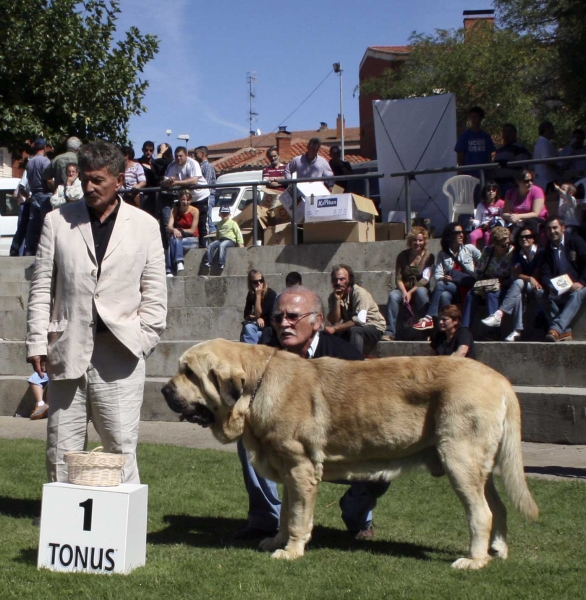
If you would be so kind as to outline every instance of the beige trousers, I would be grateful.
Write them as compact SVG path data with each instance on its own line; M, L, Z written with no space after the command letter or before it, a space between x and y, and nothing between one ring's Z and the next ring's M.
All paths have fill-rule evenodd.
M136 454L141 407L143 400L145 376L145 361L136 357L110 332L96 334L94 348L90 364L85 374L78 379L50 381L48 386L49 410L47 430L47 444L46 463L49 482L68 482L67 466L64 460L64 452L87 449L87 426L90 419L99 435L105 452L124 454L126 461L122 471L122 483L140 483Z

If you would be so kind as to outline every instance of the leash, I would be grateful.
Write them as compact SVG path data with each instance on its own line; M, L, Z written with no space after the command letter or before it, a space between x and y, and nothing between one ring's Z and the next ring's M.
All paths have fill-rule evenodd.
M273 357L274 357L278 350L276 347L275 349L266 362L260 377L259 378L253 391L249 405L249 410L250 410L262 383L263 379L269 363Z

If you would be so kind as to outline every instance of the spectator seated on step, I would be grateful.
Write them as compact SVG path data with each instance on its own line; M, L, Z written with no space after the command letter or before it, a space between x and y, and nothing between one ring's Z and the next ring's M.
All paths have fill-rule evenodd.
M412 327L417 330L434 329L434 319L438 318L439 310L450 304L461 303L474 284L475 280L475 268L482 253L472 244L464 244L464 228L459 222L453 222L446 225L442 234L441 243L441 250L438 255L434 273L435 285L431 298L427 314Z
M432 350L438 355L443 356L458 356L476 359L474 344L474 340L471 332L468 328L461 326L461 320L462 316L459 307L455 305L449 305L440 310L439 314L438 333L434 334L431 341Z
M271 318L274 303L277 296L276 292L269 287L262 273L257 270L253 269L249 271L247 278L249 291L247 295L244 311L244 319L240 339L241 342L252 344L258 344L265 327L269 326ZM219 225L217 230L220 231Z
M166 267L167 277L173 277L173 268L177 273L184 270L184 251L190 249L198 248L199 244L198 237L198 230L199 212L197 208L191 205L192 198L192 194L190 190L185 189L180 192L178 205L172 209L167 226L168 240L168 247L166 255Z
M219 212L221 219L216 228L216 240L209 244L205 261L204 266L210 268L213 261L216 250L218 250L218 265L221 272L225 266L227 249L235 246L244 247L243 237L240 229L237 223L231 219L230 205L221 205Z
M537 232L535 228L524 226L518 233L515 243L515 248L512 261L513 267L513 280L498 310L481 321L485 326L497 328L501 326L502 319L505 314L511 315L514 323L514 328L511 333L506 336L505 341L511 342L520 338L524 329L523 320L524 310L529 300L533 297L537 291L542 289L540 281L540 264L543 258L543 250L538 248L537 241Z
M551 217L546 220L545 229L548 240L544 252L541 269L542 283L543 289L537 291L537 298L543 309L549 325L549 331L545 338L548 342L567 341L572 340L571 324L578 311L586 299L586 242L580 237L567 235L565 226L561 217ZM555 279L567 275L566 284Z
M328 299L328 311L327 319L331 325L324 328L327 333L340 336L348 341L363 355L368 354L381 339L386 327L386 322L379 310L378 306L369 292L355 283L354 273L351 266L341 264L333 267L331 274L331 279L333 290Z
M490 234L490 245L485 248L477 265L475 271L476 282L471 292L467 295L464 305L462 321L462 326L468 328L472 325L476 309L481 300L485 301L489 315L495 313L503 300L512 280L512 261L514 252L509 239L509 230L505 227L494 227Z
M429 303L429 284L433 274L435 257L428 249L429 236L427 230L423 227L415 226L408 234L406 240L407 249L398 254L395 267L395 275L396 289L390 292L387 307L387 327L382 338L385 341L392 341L396 339L396 322L402 305L412 318L416 316L421 317L426 313Z

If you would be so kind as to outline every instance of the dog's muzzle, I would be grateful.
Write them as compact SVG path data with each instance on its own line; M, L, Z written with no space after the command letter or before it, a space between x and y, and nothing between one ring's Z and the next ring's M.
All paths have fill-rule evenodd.
M205 405L198 403L186 407L182 401L177 397L175 388L172 384L168 384L163 387L161 391L168 405L173 411L181 414L181 421L186 420L204 427L208 427L215 422L214 414Z

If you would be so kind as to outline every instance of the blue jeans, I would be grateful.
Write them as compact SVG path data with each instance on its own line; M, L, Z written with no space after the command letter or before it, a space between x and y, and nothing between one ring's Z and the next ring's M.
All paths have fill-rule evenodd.
M387 307L387 327L385 334L395 340L396 335L396 322L399 314L400 308L403 304L403 293L398 289L394 289L389 295ZM429 303L429 290L425 287L418 287L411 297L411 304L416 317L424 316L426 308Z
M238 440L237 445L238 454L242 467L244 479L249 499L248 525L257 529L269 532L277 530L279 526L281 503L278 493L277 484L258 475L249 462L242 440ZM342 510L342 519L350 532L357 532L366 529L372 524L372 512L376 505L377 499L385 493L390 486L390 482L335 481L338 483L351 486L340 499L340 506Z
M20 256L24 251L23 245L25 240L30 214L30 208L31 204L29 200L20 204L18 217L17 228L10 247L10 256Z
M474 318L475 311L482 296L480 296L471 291L467 295L465 300L461 324L464 327L469 328ZM491 315L498 310L500 303L504 298L508 288L502 288L497 292L487 292L484 297L486 302L487 310L488 314Z
M586 286L585 288L564 294L558 297L551 294L547 294L543 289L537 291L537 299L542 307L550 327L560 333L571 332L571 323L581 306L586 300Z
M223 239L221 240L216 240L209 244L207 251L207 261L210 265L212 264L214 255L217 248L219 248L218 259L218 266L224 266L226 261L226 255L227 249L236 245L234 241L227 239Z
M516 331L521 331L524 329L523 322L523 314L524 300L526 296L533 293L533 289L529 283L519 279L513 281L506 293L501 305L500 309L505 313L513 316Z
M199 248L199 242L197 237L177 238L170 236L168 240L168 249L166 253L166 269L167 273L170 273L177 263L184 260L184 250L195 249Z
M258 344L259 341L262 334L262 331L255 322L249 322L244 324L241 334L240 341L245 343L252 344Z
M438 317L440 310L453 302L454 298L457 298L459 293L457 285L450 281L439 280L436 284L431 297L429 308L427 312L430 317Z
M212 210L214 206L215 202L215 197L212 193L209 197L208 202L208 233L215 233L216 231L216 227L212 220Z
M29 219L26 232L25 243L25 252L27 256L32 256L36 255L37 246L40 239L43 223L46 215L52 210L52 206L50 202L51 194L48 194L40 192L32 195L31 199Z

